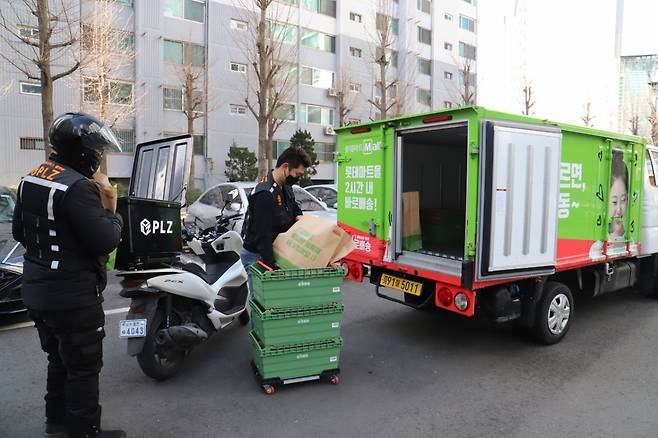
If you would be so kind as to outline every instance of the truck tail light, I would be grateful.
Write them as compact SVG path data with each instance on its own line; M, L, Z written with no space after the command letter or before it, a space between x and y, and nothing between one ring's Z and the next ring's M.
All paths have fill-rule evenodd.
M469 305L469 301L467 296L463 293L460 292L455 295L454 300L455 307L459 310L463 312L467 309Z
M369 127L363 127L361 128L357 128L350 130L351 134L355 134L366 133L371 131L371 128Z
M438 303L436 304L439 304L444 307L449 307L453 302L453 294L451 290L447 288L443 287L437 292L437 298L436 296Z

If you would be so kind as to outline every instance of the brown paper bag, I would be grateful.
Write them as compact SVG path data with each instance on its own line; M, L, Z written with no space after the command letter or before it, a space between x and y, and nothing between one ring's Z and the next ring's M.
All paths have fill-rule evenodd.
M281 268L288 269L325 267L332 263L338 261L355 249L355 245L350 236L338 226L332 223L314 216L305 215L286 232L279 235L274 242L273 246L276 264Z
M403 195L403 225L402 229L403 245L403 250L416 251L422 248L422 242L420 220L419 192L405 192Z

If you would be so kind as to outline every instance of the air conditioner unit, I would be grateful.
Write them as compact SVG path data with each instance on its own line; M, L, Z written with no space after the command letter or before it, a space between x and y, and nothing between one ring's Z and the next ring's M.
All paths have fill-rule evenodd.
M331 126L325 126L324 130L324 134L327 135L331 136L336 135L336 134L333 127Z
M327 91L328 96L332 97L336 97L337 95L337 90L334 88L329 88Z

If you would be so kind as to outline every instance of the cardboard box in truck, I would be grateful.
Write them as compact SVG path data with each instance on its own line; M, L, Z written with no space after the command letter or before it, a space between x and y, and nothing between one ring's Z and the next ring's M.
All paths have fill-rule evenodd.
M487 110L479 107L465 107L338 128L338 222L352 237L358 248L343 260L349 269L349 278L361 282L366 275L377 287L378 296L414 307L440 307L469 317L479 314L500 322L520 319L522 324L533 329L541 341L555 343L565 335L574 319L573 293L597 295L641 284L650 294L658 265L658 195L653 170L655 154L642 138ZM405 193L418 192L419 244L407 246L408 220L418 220L405 212Z

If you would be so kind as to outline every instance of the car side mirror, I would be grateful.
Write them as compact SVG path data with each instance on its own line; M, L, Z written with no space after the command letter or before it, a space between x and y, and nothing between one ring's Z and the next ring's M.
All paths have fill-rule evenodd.
M333 209L337 209L338 207L338 203L336 203L338 202L334 203L332 207Z

